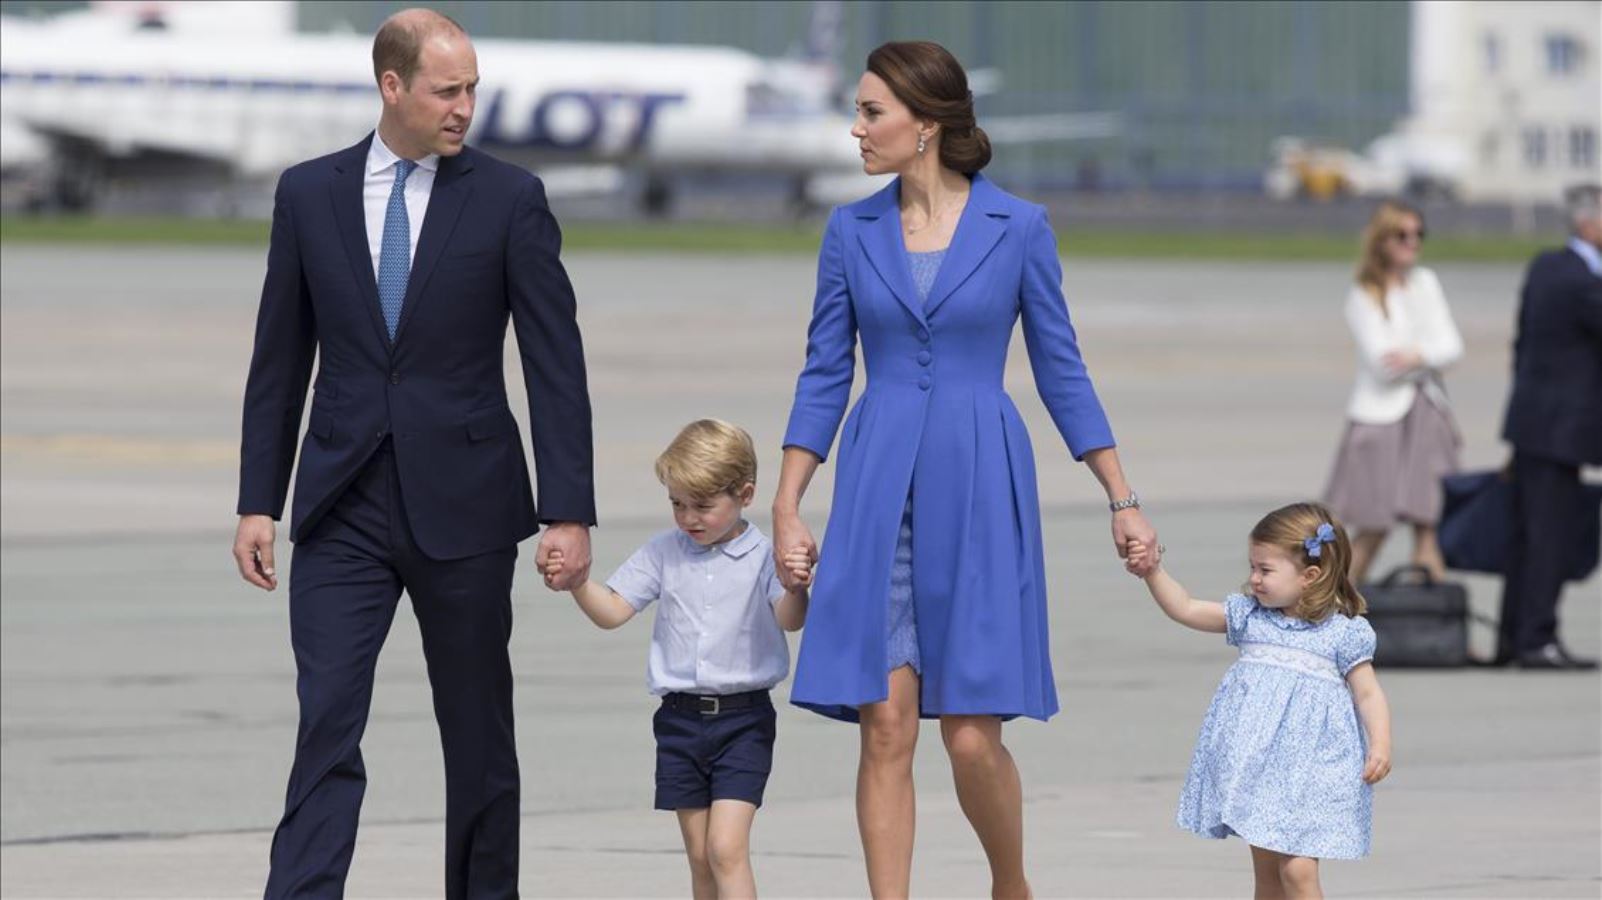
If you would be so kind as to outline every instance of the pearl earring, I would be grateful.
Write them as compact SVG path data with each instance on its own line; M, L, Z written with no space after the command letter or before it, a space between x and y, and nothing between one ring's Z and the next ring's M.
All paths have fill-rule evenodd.
M920 135L917 145L917 152L920 154L924 153L926 149L926 139Z

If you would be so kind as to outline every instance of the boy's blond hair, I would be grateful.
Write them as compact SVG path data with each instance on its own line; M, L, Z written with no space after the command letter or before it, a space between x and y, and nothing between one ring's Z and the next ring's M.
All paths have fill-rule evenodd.
M723 494L738 495L745 485L756 483L757 460L752 437L743 429L718 419L702 419L685 426L655 462L655 471L658 479L671 490L681 491L696 499L708 499Z

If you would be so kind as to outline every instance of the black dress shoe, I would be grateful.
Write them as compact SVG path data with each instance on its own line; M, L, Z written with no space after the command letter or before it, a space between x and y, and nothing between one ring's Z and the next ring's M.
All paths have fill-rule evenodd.
M1519 654L1516 661L1518 666L1523 669L1556 670L1594 670L1598 668L1597 660L1577 657L1572 655L1558 643L1552 642L1534 651L1529 651Z

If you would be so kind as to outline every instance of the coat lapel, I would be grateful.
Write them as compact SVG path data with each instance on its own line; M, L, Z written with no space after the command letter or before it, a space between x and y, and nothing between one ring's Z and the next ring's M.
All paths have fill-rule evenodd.
M946 299L969 278L988 256L1007 230L1008 211L1000 202L999 191L981 175L974 175L969 199L958 222L947 254L940 267L925 306L925 314L931 317Z
M920 301L914 288L901 234L901 222L898 203L899 179L869 199L857 216L864 221L864 227L859 230L859 241L869 262L897 299L920 324L926 324L924 305Z
M366 139L340 154L335 163L335 174L331 184L331 197L338 228L361 295L361 299L382 343L388 347L389 342L380 304L368 241L363 196L367 155L374 135L370 134Z
M459 154L441 158L430 196L408 280L407 289L396 331L397 345L425 295L425 289L444 248L448 243L472 188L471 181L464 178L474 168L469 149Z

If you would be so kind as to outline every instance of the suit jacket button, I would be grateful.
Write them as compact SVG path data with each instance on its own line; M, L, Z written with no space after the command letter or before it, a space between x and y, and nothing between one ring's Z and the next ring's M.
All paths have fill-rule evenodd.
M932 380L929 375L924 375L919 380L918 385L921 390L927 391L931 388Z
M391 372L389 380L391 385L397 385L401 383L401 375L397 372Z
M927 350L923 350L918 353L917 360L922 366L928 366L932 359L932 354Z

